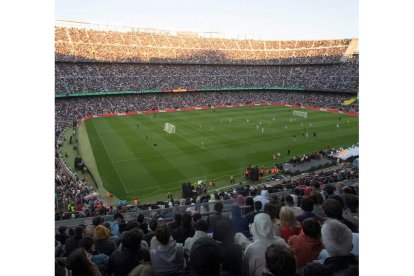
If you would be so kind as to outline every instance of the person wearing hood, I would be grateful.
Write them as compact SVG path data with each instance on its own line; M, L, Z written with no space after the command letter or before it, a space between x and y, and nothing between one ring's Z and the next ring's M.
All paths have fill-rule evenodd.
M254 242L248 245L245 250L243 258L243 275L248 276L261 276L264 268L265 268L265 253L268 247L272 244L278 244L282 246L287 246L286 242L280 237L274 236L272 223L271 219L269 215L265 213L259 213L254 217L254 221L250 229L253 236Z
M248 238L251 236L250 233L247 219L243 216L241 215L241 211L239 206L237 204L233 204L231 207L231 217L230 222L232 226L235 233L239 233L238 232L242 233Z
M151 263L157 275L157 276L174 275L179 275L184 272L185 265L184 260L184 250L182 244L176 243L174 240L170 241L171 234L168 228L165 224L161 224L157 229L155 238L159 241L159 245L154 249L150 249L150 255Z
M265 205L265 204L269 202L268 195L268 191L266 190L262 190L260 193L260 195L258 195L253 198L254 202L259 201L263 202L262 203L262 212L263 210L263 209Z

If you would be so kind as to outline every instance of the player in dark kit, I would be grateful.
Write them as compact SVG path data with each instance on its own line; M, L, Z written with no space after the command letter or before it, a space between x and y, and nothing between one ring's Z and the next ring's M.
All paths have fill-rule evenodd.
M316 137L316 132L315 133L314 131L313 136Z
M289 148L287 154L288 152L288 156L290 156L290 154L291 150Z

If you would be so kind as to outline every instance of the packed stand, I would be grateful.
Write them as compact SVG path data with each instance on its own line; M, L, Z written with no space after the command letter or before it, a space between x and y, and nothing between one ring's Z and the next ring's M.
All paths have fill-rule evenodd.
M310 186L301 184L281 193L272 193L282 187L248 186L239 186L230 193L223 191L206 202L213 207L207 212L183 210L179 202L175 202L175 213L172 219L154 216L126 220L123 213L114 213L112 221L105 221L101 216L95 216L91 225L82 225L69 229L64 226L59 227L55 237L56 275L63 275L70 271L76 275L270 275L358 275L359 268L358 259L359 252L358 215L359 203L358 185L344 186L339 183L322 185L314 183ZM223 211L223 201L227 196L231 201L229 210ZM238 195L242 195L245 199L241 201Z
M85 94L95 92L119 92L184 88L192 89L203 88L261 87L303 88L313 90L357 92L359 83L358 63L352 62L328 65L266 66L194 65L162 64L132 64L110 63L91 63L79 62L75 63L57 62L55 68L55 95Z
M196 36L188 36L150 33L130 31L126 32L107 31L79 28L55 27L55 55L56 61L74 61L81 62L85 61L112 62L170 63L217 64L309 64L338 63L349 45L351 39L323 40L293 41L238 40L234 39L203 38Z

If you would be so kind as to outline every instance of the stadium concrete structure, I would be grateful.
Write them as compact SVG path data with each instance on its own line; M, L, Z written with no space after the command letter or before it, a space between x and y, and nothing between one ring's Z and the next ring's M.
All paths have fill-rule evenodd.
M61 144L68 144L77 152L76 125L86 118L132 114L152 114L160 111L174 111L198 107L205 109L234 107L242 105L274 105L321 110L340 114L358 116L358 86L359 82L358 39L306 40L275 41L255 39L244 36L233 37L215 33L196 33L112 26L57 20L55 30L55 108L56 120L55 197L56 229L61 226L73 228L81 224L92 226L94 216L100 215L104 222L112 222L114 213L121 212L126 221L136 220L138 214L143 214L147 223L154 217L170 223L177 213L200 213L204 220L211 214L216 201L220 201L224 204L223 214L228 217L241 194L246 200L238 204L242 214L252 211L252 205L248 205L248 200L266 191L272 204L281 203L286 196L291 194L308 196L309 188L323 192L327 197L333 188L340 194L353 216L358 217L358 191L359 174L358 167L347 161L336 162L335 150L327 149L317 153L297 157L294 165L284 165L287 170L307 173L285 178L272 178L260 183L234 184L228 189L210 190L208 195L200 194L191 198L171 198L148 204L118 201L102 195L102 187L88 185L88 180L70 169ZM58 241L56 251L57 256L68 257ZM355 223L341 219L349 227L355 227ZM251 241L237 240L243 247ZM81 160L77 155L77 165L82 165ZM271 168L283 170L282 166ZM351 252L358 255L358 250ZM318 170L313 172L309 168Z

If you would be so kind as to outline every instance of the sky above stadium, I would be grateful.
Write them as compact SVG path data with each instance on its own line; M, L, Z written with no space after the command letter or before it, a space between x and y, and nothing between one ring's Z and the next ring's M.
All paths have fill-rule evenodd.
M218 32L242 38L247 34L247 38L266 39L325 39L358 37L358 0L352 0L216 0L203 1L191 0L86 0L55 0L55 19L124 26L181 31L204 32Z

